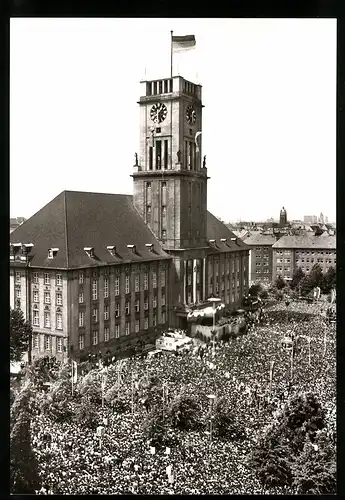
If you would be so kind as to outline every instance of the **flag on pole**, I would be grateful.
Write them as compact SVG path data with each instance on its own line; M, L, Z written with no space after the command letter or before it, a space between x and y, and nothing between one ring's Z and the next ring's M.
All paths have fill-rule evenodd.
M184 36L171 36L171 76L174 76L174 71L176 71L176 75L180 75L189 80L194 81L196 80L195 67L195 62L191 56L194 55L194 49L196 44L195 35L188 35Z
M72 360L72 381L74 384L77 383L77 362Z
M172 47L174 52L181 52L192 49L196 44L195 36L193 35L187 35L185 36L172 36Z

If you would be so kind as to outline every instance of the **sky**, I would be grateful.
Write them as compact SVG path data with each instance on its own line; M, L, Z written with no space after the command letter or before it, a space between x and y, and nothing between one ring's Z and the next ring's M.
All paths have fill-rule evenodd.
M140 80L170 77L170 30L176 35L195 34L196 42L188 77L192 75L203 86L203 116L202 155L207 155L208 181L208 210L224 220L265 220L271 217L278 218L282 205L286 208L289 221L322 212L332 221L336 219L336 19L190 19L12 18L10 24L10 216L30 217L64 190L131 194L134 154L139 151L139 114Z

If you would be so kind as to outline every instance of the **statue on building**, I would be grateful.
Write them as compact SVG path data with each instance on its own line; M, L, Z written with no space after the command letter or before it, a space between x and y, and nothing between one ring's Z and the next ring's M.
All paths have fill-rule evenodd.
M138 153L135 153L135 166L138 166Z
M206 154L203 158L203 168L206 168Z
M176 154L177 155L177 159L178 163L181 163L181 152L179 149Z

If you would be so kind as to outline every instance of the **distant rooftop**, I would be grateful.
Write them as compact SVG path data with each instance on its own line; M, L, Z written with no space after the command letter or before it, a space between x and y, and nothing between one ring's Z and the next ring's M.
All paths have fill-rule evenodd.
M299 248L307 248L330 249L336 249L336 237L327 233L324 233L318 237L313 234L307 235L308 234L298 235L286 235L281 237L273 246L273 248L292 248L290 249Z
M259 245L272 246L277 241L275 237L271 234L264 234L260 233L254 234L252 233L245 241L247 245L251 245L251 246L255 245Z

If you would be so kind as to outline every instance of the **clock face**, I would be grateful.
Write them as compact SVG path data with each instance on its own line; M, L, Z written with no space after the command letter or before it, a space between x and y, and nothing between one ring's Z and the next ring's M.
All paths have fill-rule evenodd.
M189 105L186 109L186 117L187 121L191 124L194 124L196 121L196 112L195 108L191 105Z
M160 123L164 121L167 115L167 107L162 103L157 103L152 106L152 107L150 111L150 116L151 120L155 123Z

